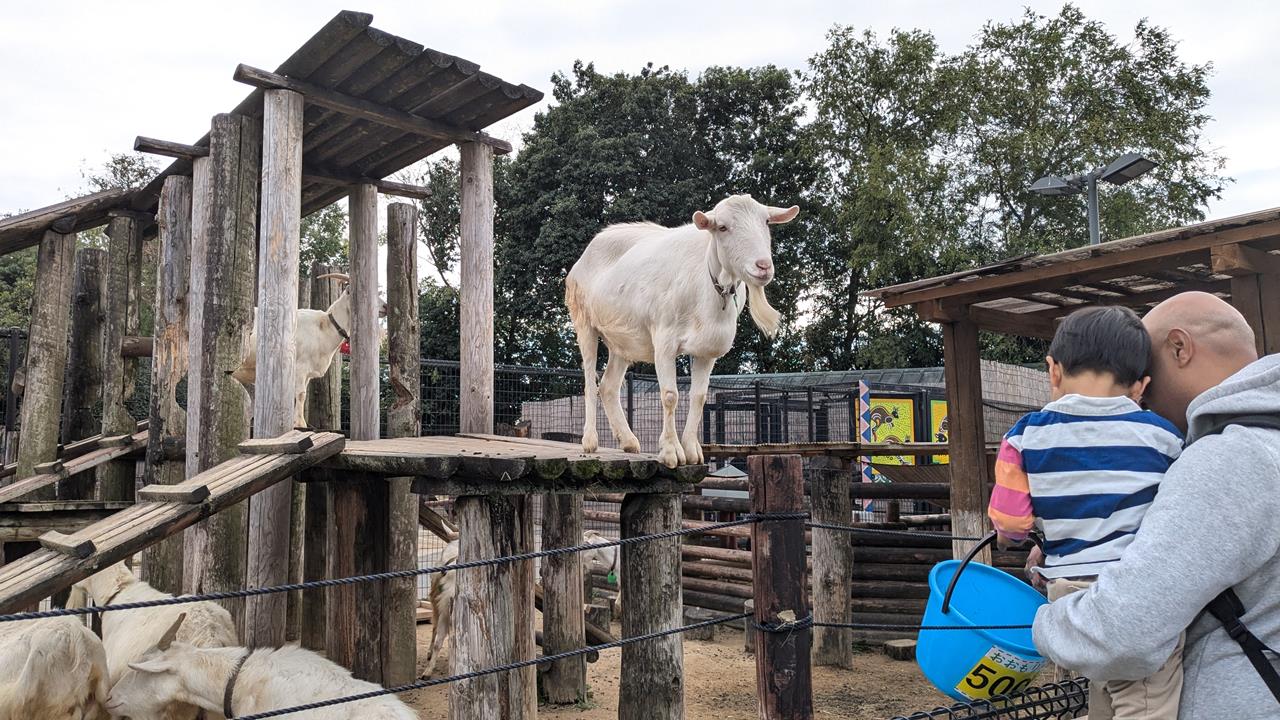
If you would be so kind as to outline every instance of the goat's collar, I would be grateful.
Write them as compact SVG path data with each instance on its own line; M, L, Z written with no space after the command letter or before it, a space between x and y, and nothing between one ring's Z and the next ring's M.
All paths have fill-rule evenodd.
M92 632L101 639L103 638L102 619L103 612L97 612L92 615L90 622ZM122 593L125 588L124 586L118 588L113 592L101 603L95 603L96 605L103 606L109 605Z
M719 282L715 274L708 265L708 273L715 290L722 300L722 311L726 309L730 298L732 296L735 308L737 307L737 289L738 283L735 282L729 283L727 287Z
M249 656L254 651L247 648L243 655L240 656L233 668L224 690L223 701L223 715L227 720L231 720L235 717L232 708L235 684L242 669Z
M349 341L350 339L348 333L338 322L331 312L326 312L326 315L329 321L339 334L343 340Z

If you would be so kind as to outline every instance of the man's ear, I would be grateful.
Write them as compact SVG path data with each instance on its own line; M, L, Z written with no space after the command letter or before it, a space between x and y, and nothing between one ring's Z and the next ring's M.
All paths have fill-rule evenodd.
M1140 380L1132 384L1129 389L1128 397L1136 403L1141 404L1142 398L1151 380L1151 376L1143 376Z
M1190 334L1180 328L1175 328L1169 331L1167 338L1167 350L1171 352L1176 366L1180 368L1185 367L1190 363L1194 356L1195 352L1194 342Z
M715 221L713 215L710 213L705 213L701 211L696 211L693 215L693 224L700 230L708 230L713 226Z
M784 224L793 220L798 215L800 208L794 205L786 209L768 206L768 224Z
M1048 373L1051 388L1056 390L1061 386L1063 375L1062 366L1054 360L1052 356L1046 356L1045 360L1048 367Z

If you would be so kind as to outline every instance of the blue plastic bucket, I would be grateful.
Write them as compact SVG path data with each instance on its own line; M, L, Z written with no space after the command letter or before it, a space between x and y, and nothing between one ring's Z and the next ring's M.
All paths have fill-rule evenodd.
M920 630L916 653L917 661L925 676L942 692L959 701L986 699L996 695L1009 695L1023 691L1033 683L1047 661L1034 648L1031 629L1012 630ZM928 626L1031 625L1038 608L1047 602L1035 589L1011 576L987 565L968 562L992 537L977 546L964 561L950 560L937 564L929 574L930 594L922 624ZM944 613L949 587L954 584Z

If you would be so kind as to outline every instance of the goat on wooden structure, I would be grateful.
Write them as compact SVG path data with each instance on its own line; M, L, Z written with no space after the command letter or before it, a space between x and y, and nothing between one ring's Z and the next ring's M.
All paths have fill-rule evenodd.
M312 379L321 377L327 372L343 342L349 339L348 333L352 325L349 277L341 272L321 275L316 279L337 278L343 283L343 293L325 310L299 308L297 316L295 378L295 427L306 427L305 403L308 386ZM248 352L239 368L231 376L249 387L256 379L256 320L248 345ZM384 302L379 313L385 317L386 306Z
M620 403L621 382L631 362L654 362L663 405L663 423L658 456L667 467L704 462L698 432L713 364L731 349L744 300L738 294L743 285L753 321L769 338L776 334L780 314L769 305L763 289L774 277L769 224L788 223L799 214L798 205L785 209L759 204L747 194L724 199L710 212L695 211L692 224L670 229L651 223L628 223L608 227L595 236L566 278L566 301L582 356L585 384L584 452L593 452L599 447L595 416L598 390L603 392L605 415L624 452L640 452L639 441L628 425ZM675 433L675 414L678 403L676 356L683 354L691 356L690 406L682 438ZM609 351L608 363L597 389L596 366L598 343L602 338Z

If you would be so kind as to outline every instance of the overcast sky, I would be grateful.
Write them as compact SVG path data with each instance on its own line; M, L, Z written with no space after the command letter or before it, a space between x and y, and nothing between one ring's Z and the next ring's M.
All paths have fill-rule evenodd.
M374 26L476 62L493 74L549 92L548 76L580 59L594 61L601 71L636 71L649 61L695 72L709 65L776 65L799 69L824 45L824 34L835 22L884 33L894 27L928 29L947 51L959 51L975 37L987 19L1015 19L1027 4L1046 14L1056 13L1062 3L998 1L971 2L862 2L835 0L739 1L553 2L484 0L462 3L424 1L340 3L318 0L187 2L25 2L6 8L0 30L0 213L49 205L83 189L82 168L102 163L110 153L129 150L136 134L192 143L206 131L211 115L231 109L249 90L230 79L237 62L272 69L343 6L374 13ZM1280 205L1280 148L1272 137L1280 122L1280 46L1273 37L1280 24L1280 6L1265 2L1167 0L1163 2L1079 2L1084 11L1126 40L1140 17L1171 29L1185 61L1214 63L1208 141L1227 158L1226 173L1236 180L1208 210L1212 218ZM546 101L493 128L492 133L515 141Z

